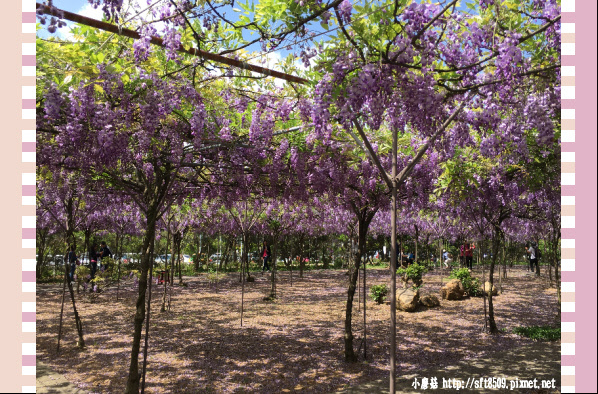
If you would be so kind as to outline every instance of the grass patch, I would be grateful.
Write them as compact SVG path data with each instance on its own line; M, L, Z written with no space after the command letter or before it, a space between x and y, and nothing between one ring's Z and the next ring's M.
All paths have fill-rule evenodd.
M557 328L545 326L533 326L529 327L514 327L513 332L519 335L527 337L535 340L546 341L559 341L561 338L561 331L560 327Z

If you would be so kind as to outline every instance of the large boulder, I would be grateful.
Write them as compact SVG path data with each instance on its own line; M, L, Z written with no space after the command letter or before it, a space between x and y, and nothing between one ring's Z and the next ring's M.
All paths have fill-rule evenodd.
M397 298L397 309L408 312L413 312L417 307L419 300L419 290L414 290L411 288L407 288L399 291Z
M459 279L453 279L446 284L446 285L441 288L440 293L442 299L451 300L459 300L463 298L465 291L464 287L462 283Z
M435 307L440 306L440 302L438 298L434 295L426 295L422 297L421 297L419 303L427 307Z
M484 291L486 295L488 295L490 291L491 286L490 282L486 281L484 285ZM498 291L496 287L497 286L492 285L492 294L493 296L498 295Z

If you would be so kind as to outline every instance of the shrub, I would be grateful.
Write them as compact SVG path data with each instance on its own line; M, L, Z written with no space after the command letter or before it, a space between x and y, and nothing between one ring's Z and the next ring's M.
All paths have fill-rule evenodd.
M376 285L372 286L370 290L370 294L372 299L379 304L382 304L386 298L387 295L389 290L386 284L381 284L383 285Z
M450 274L449 278L454 279L454 278L459 279L462 283L466 291L469 296L477 297L482 295L482 291L481 287L480 280L477 278L472 277L470 272L468 268L462 268L460 269L454 269Z
M413 283L414 287L421 287L423 282L422 277L424 273L428 271L425 266L417 263L412 263L407 268L401 267L397 270L397 274L398 274L406 287L410 279Z
M546 326L533 326L529 327L514 327L513 332L519 335L527 337L536 340L556 341L560 341L561 337L561 331L560 327L555 328Z

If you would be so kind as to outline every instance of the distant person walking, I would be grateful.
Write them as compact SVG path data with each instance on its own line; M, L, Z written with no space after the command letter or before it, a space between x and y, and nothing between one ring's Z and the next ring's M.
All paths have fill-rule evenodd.
M262 273L262 275L266 269L270 272L270 268L268 262L270 260L271 256L271 251L270 247L264 239L263 243L263 247L261 252L261 256L263 261Z

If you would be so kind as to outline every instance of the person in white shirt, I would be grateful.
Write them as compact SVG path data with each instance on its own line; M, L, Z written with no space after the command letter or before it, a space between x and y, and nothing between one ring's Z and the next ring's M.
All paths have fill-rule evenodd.
M536 243L534 242L533 241L527 249L527 253L529 256L530 261L530 265L529 268L531 272L536 272L538 267L537 252L536 247L537 249Z

